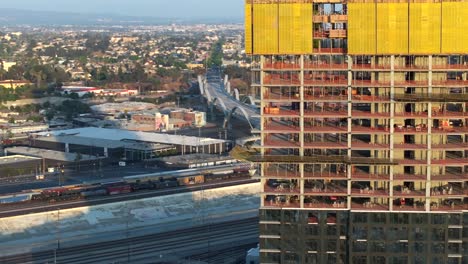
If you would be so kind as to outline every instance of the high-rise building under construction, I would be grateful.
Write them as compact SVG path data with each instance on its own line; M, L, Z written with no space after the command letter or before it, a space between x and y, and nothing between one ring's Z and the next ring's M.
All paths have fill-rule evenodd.
M260 154L250 158L261 165L262 194L260 213L260 263L367 263L390 264L413 263L435 264L468 263L468 75L468 0L245 0L246 53L252 55L253 88L261 98L261 137Z

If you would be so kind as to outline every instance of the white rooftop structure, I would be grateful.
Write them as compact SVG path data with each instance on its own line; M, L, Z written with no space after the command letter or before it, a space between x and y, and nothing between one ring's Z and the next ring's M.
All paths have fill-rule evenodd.
M25 147L12 147L4 149L8 153L19 154L32 157L38 157L53 160L62 161L66 161L71 162L76 161L78 153L69 153L57 151L41 149L37 148ZM81 154L80 161L86 161L99 159L99 157L89 155Z
M132 131L117 129L112 129L89 127L84 128L80 128L36 133L35 135L46 137L52 137L59 138L62 136L76 136L82 138L86 138L90 140L104 140L127 141L131 141L153 143L157 143L173 145L177 145L194 146L192 147L227 143L227 140L208 138L203 138L179 135L172 135L161 133L156 133Z
M0 165L13 164L20 162L23 162L35 160L41 160L38 158L21 155L14 155L10 156L0 157Z

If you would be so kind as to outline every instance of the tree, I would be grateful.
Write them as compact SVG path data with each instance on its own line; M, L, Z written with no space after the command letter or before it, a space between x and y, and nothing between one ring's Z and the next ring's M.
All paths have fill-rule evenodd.
M16 122L15 118L14 117L10 117L8 121L8 123L13 124Z

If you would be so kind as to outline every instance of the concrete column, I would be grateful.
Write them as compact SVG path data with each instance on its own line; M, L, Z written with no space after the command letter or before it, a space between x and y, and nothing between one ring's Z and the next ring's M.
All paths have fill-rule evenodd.
M394 159L394 127L395 107L395 102L394 98L395 94L395 76L394 72L395 68L395 57L393 54L391 57L390 90L390 145L390 151L389 155L390 161ZM393 189L394 173L394 169L393 165L389 165L389 176L390 182L388 186L390 198L389 203L389 207L390 211L393 211Z
M108 149L106 146L104 149L104 156L107 157L108 157Z
M352 134L351 135L352 129L352 86L353 74L352 76L353 61L352 57L348 55L348 73L347 102L348 113L347 124L347 155L350 160L352 156L351 146ZM347 207L350 211L351 207L351 188L352 168L352 164L347 166L347 196Z
M300 156L304 156L304 117L305 112L304 105L305 104L304 99L304 55L301 55L300 58L300 113L299 122L300 128L300 132L299 136L300 144L299 154ZM299 182L300 184L300 207L304 209L304 164L300 162L299 167L299 173L301 178Z
M70 152L69 145L69 143L65 143L65 152L68 153Z
M432 104L430 101L427 106L428 108L428 117L427 121L428 125L427 124L428 129L427 136L427 160L426 183L426 192L425 197L426 195L425 210L430 212L430 198L431 194L430 190L431 186L430 182L431 180L431 175L432 167L431 169L432 151ZM432 94L432 54L429 57L429 62L428 85L428 94L430 98Z

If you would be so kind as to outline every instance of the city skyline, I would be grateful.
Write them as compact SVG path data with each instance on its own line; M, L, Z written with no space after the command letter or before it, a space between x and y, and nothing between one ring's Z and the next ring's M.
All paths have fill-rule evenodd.
M39 2L32 0L21 0L13 2L2 3L2 8L7 8L36 11L69 12L87 14L112 14L128 16L162 17L167 18L183 18L187 17L198 18L243 18L243 1L239 0L233 1L224 0L220 1L214 0L202 0L198 1L186 0L177 0L165 2L160 0L153 1L147 0L137 0L133 1L117 0L105 0L97 1L85 0L77 2L66 2L55 0L48 0Z

